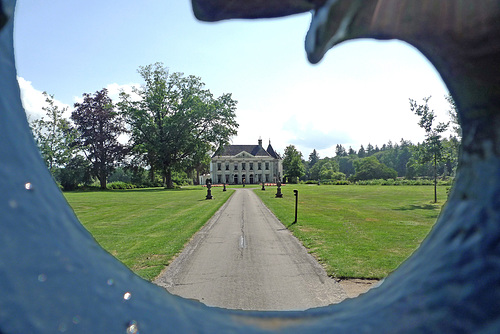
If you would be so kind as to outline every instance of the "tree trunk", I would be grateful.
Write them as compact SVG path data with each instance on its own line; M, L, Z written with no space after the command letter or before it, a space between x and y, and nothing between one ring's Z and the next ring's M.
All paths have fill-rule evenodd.
M149 172L149 176L151 184L152 185L154 185L155 179L155 172L153 167L151 164Z
M107 189L106 178L105 172L100 171L99 173L99 177L98 178L100 182L100 188L104 190L105 189Z
M194 184L197 185L199 185L200 176L200 172L198 168L196 168L196 179Z
M165 169L164 170L164 187L168 189L172 189L175 187L173 186L172 173L171 168L167 168Z

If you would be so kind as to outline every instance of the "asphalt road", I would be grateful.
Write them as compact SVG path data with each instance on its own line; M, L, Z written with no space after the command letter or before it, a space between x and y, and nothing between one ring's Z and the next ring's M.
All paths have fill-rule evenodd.
M332 279L328 278L324 270L299 242L267 208L251 189L240 188L197 234L180 255L154 283L166 288L170 293L187 298L198 300L207 305L233 309L256 310L301 310L340 302L347 297L341 286Z

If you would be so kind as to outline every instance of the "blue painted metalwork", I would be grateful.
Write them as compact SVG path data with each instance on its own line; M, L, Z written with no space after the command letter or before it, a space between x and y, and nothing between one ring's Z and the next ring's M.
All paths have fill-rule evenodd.
M244 312L213 308L174 296L136 276L118 261L99 247L92 237L81 225L57 188L39 155L29 129L21 103L16 77L12 35L15 0L0 0L0 6L5 25L0 32L0 333L163 333L172 332L241 333L281 332L294 333L453 332L500 333L500 3L496 0L465 1L427 0L308 1L304 0L248 0L232 7L245 9L245 3L264 3L274 6L271 15L262 10L249 16L275 16L309 9L305 4L324 5L316 11L308 36L307 49L311 61L318 61L329 48L344 40L360 37L399 38L415 46L434 63L452 93L460 112L464 138L459 173L448 203L430 234L413 256L407 261L379 287L358 298L336 305L299 312ZM194 2L205 3L205 11L215 10L223 1L199 1ZM280 2L289 6L296 4L299 8L279 10ZM223 13L224 18L232 17L230 11Z

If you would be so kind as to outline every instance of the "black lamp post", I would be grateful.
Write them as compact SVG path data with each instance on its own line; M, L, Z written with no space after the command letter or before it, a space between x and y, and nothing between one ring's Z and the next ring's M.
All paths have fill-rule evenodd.
M295 219L293 223L293 224L297 223L297 215L298 199L298 190L293 190L294 194L296 198L295 205Z

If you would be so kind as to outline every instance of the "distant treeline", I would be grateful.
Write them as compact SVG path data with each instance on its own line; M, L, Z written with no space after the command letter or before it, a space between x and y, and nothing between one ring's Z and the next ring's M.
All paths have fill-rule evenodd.
M433 161L423 162L419 157L422 151L421 143L414 144L410 141L402 139L399 143L388 142L380 147L369 144L364 148L363 144L357 152L350 147L347 149L341 145L336 145L335 157L321 158L315 149L310 153L308 160L302 160L305 173L300 177L300 181L313 181L327 182L347 180L353 182L377 179L391 179L402 178L410 180L422 178L432 179L434 175ZM457 167L460 141L455 135L441 140L443 158L437 164L437 174L442 179L454 177Z

